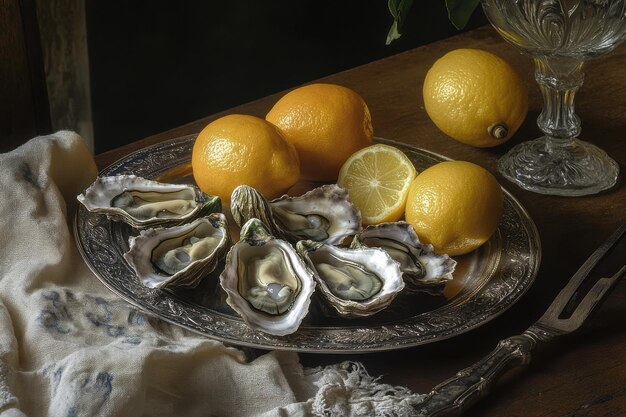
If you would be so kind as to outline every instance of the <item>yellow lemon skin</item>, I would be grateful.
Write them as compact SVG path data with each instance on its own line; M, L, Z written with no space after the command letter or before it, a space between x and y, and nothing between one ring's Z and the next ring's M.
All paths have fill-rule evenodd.
M504 60L490 52L474 49L457 49L446 54L435 62L426 75L423 87L423 97L426 112L437 127L453 139L475 147L490 147L499 145L510 139L522 124L528 111L528 93L527 86L516 71Z
M332 84L316 83L294 89L280 98L266 115L266 119L280 128L287 140L295 146L300 158L302 175L303 180L335 182L341 167L351 154L373 143L373 129L370 112L363 98L354 91L346 87Z
M488 240L496 230L502 214L503 206L503 192L497 180L489 171L473 163L461 161L445 161L432 166L420 173L412 183L408 194L405 212L405 220L412 225L423 242L432 244L438 253L446 253L452 256L466 254L476 249Z
M340 171L337 183L346 188L353 203L361 212L363 224L373 224L397 221L403 215L409 188L416 175L416 171L411 161L403 152L396 148L385 144L376 144L357 151L345 162Z
M299 160L295 147L287 142L278 128L265 120L254 116L233 114L218 119L207 125L196 138L192 152L192 168L194 179L203 192L220 197L224 206L229 207L232 191L238 186L244 184L254 187L267 198L274 198L279 196L296 183L300 175Z

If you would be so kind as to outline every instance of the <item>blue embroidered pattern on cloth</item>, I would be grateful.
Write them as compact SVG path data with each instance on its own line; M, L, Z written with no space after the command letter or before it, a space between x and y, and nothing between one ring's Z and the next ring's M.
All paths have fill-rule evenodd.
M41 298L44 303L43 307L38 317L38 321L47 331L70 336L74 335L80 336L84 326L91 325L91 331L100 330L111 338L123 337L123 343L138 345L141 341L143 328L148 319L144 314L134 309L128 308L128 304L122 301L109 302L101 297L86 295L79 300L72 291L66 289L61 291L47 290L41 294ZM125 321L119 315L128 315ZM123 322L127 325L118 324Z

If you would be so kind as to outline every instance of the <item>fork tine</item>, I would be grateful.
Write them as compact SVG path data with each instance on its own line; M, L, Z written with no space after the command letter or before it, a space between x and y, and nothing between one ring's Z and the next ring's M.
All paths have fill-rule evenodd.
M571 297L591 271L608 252L620 239L626 231L626 222L624 222L611 236L598 247L573 276L565 287L561 290L556 298L541 318L540 320L548 320L553 321L558 320L559 316L566 306Z
M605 294L613 288L620 278L626 275L626 264L620 268L621 269L610 278L602 278L598 280L585 296L569 318L561 321L559 326L561 330L568 332L576 331L584 322L591 313L600 303L604 298Z
M577 281L582 281L608 252L619 240L626 231L626 222L613 232L614 233L601 244L579 269L574 276Z

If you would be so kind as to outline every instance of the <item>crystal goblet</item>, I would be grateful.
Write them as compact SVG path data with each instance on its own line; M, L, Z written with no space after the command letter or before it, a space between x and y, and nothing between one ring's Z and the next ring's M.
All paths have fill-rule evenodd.
M584 82L583 66L586 60L614 49L626 36L626 0L481 0L482 7L491 24L506 41L533 57L535 65L535 78L543 96L543 109L536 122L544 135L535 140L524 142L514 147L498 161L498 169L507 178L525 189L539 193L566 196L577 196L593 194L611 187L616 183L619 170L617 163L598 147L577 138L581 130L581 122L575 112L574 103L575 94Z

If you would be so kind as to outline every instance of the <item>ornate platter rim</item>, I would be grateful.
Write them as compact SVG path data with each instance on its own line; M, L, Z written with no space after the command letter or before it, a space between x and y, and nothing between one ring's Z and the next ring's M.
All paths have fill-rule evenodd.
M187 302L166 291L148 289L139 283L122 257L119 245L113 239L110 222L105 216L91 213L80 205L74 217L74 233L78 249L86 263L102 283L120 297L142 311L207 337L235 345L266 349L274 349L316 353L361 353L391 350L412 347L450 338L465 333L494 319L513 305L532 285L539 269L541 251L538 231L525 208L503 187L505 198L505 210L498 231L502 244L496 266L484 283L468 291L463 291L443 306L406 319L373 326L302 327L292 335L280 337L250 330L241 320L216 311ZM188 135L143 148L128 155L103 169L99 175L112 175L131 172L137 175L175 168L190 159L190 150L196 135ZM387 139L375 138L377 142L389 144L402 150L410 156L424 158L436 162L450 159L435 153Z

